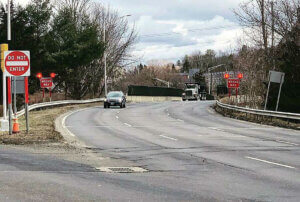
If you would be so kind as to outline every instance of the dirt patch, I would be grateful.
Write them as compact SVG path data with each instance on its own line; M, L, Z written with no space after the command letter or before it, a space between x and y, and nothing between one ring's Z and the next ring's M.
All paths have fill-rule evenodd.
M102 105L102 103L94 103L92 104L72 105L52 108L36 111L30 111L29 113L30 121L29 126L30 124L30 130L28 134L26 133L25 122L25 117L21 116L19 119L20 129L20 133L11 135L8 134L8 132L0 132L0 144L12 144L16 145L33 144L57 143L63 143L63 137L57 132L55 130L54 122L56 118L65 113L71 110Z

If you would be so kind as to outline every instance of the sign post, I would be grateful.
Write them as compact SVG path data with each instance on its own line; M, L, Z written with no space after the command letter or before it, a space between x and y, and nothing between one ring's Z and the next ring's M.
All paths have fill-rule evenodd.
M234 88L236 91L236 98L238 98L238 90L240 82L240 79L228 79L227 84L228 82L228 86L229 96L230 98L230 94L231 88Z
M278 109L280 97L282 86L282 85L284 81L285 73L281 72L273 71L269 71L269 80L265 103L264 110L266 110L267 106L267 104L271 82L276 83L280 83L279 91L276 105L276 110L275 108L276 112Z
M4 131L9 131L9 123L7 119L7 88L6 90L7 84L5 73L4 53L4 52L8 50L8 44L1 44L1 64L2 74L3 96L3 119L1 121L1 130Z
M28 77L25 77L24 83L25 85L25 111L26 127L26 131L28 134L29 130L29 117L28 108L29 98L28 83Z
M229 77L231 76L227 73L223 75L225 76L223 77L227 80L227 84L229 97L230 99L231 95L231 89L234 88L236 93L236 97L238 100L238 89L240 84L240 80L243 78L243 74L241 73L238 74L238 78L234 78L230 79Z
M52 95L52 91L53 81L52 77L44 77L40 78L40 85L43 90L43 100L44 102L45 91L46 87L49 91L50 103L51 101Z
M7 80L7 87L8 97L8 101L9 117L9 133L11 136L12 132L12 100L11 95L12 97L11 90L11 77L8 77Z
M19 132L19 125L17 121L16 114L16 84L15 86L16 78L14 77L24 76L26 77L30 76L30 52L28 51L6 51L4 52L4 56L5 76L7 77L8 91L9 116L9 134L15 133ZM14 79L14 92L15 108L14 106L15 113L14 124L12 128L12 108L11 81L11 77L15 78ZM25 87L28 91L28 82L27 82Z

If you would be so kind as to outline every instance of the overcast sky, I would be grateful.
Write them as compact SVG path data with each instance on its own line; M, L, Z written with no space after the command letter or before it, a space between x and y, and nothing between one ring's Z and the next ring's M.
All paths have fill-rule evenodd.
M141 58L141 62L146 62L150 60L160 60L175 61L182 58L186 54L190 54L197 51L203 52L207 49L213 49L217 51L227 51L233 49L236 40L241 34L241 29L239 28L232 10L238 6L243 0L95 0L119 11L121 15L132 14L128 19L131 25L135 24L139 34L139 39L133 50L133 54L139 58ZM25 3L29 0L15 0L19 2Z

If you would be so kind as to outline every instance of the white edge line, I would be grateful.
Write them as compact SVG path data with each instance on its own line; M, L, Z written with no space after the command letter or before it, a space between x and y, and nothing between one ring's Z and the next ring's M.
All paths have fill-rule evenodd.
M261 161L262 162L271 164L280 166L293 169L297 169L294 167L286 165L273 162L261 159L251 157L247 156L244 158L253 159L251 160Z
M177 141L177 139L166 136L162 135L158 135L161 137L172 140Z
M87 109L89 108L82 108L84 109L80 109L72 112L63 117L62 122L62 127L66 129L67 129L67 130L69 134L70 135L74 137L76 136L69 130L68 130L66 125L65 124L66 118L67 118L73 114Z

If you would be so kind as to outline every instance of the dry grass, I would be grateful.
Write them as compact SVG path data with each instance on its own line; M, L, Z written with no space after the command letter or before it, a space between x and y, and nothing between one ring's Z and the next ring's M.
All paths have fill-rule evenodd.
M33 111L29 112L30 122L29 121L30 127L29 134L26 133L25 122L25 117L23 116L19 118L20 129L20 133L11 135L8 134L8 132L0 132L0 143L5 144L17 144L15 145L30 144L50 143L57 142L62 142L63 138L59 133L55 131L54 122L56 118L65 113L69 111L87 107L97 106L102 105L99 103L92 104L87 104L77 105L65 106L53 108L37 111Z

